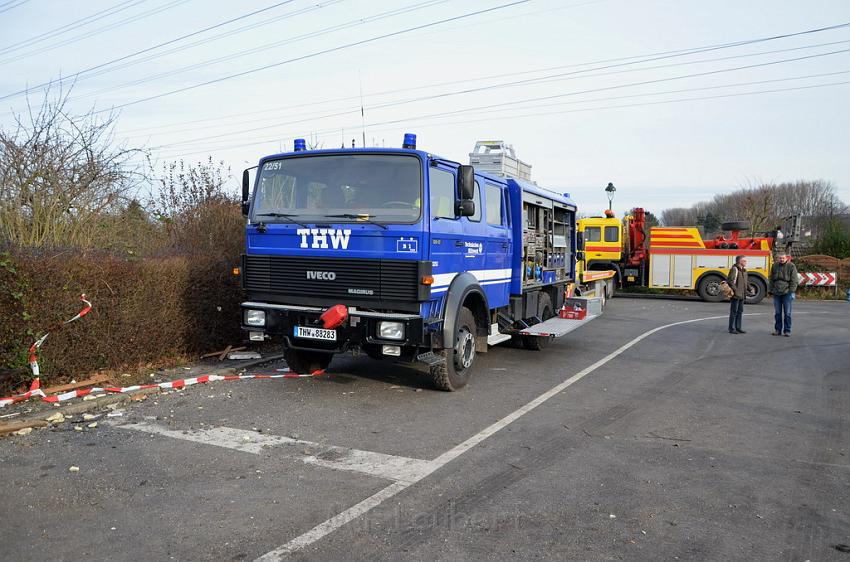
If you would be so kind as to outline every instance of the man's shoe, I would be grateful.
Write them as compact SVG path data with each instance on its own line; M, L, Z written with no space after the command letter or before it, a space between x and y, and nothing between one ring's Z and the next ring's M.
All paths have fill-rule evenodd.
M735 330L729 330L729 333L732 334L736 334L739 333Z
M780 336L782 335L781 332L777 331L775 331L771 334L774 336Z
M740 334L744 334L747 332L743 330L737 330L737 333Z
M784 336L787 337L791 337L791 334L789 333L784 333Z

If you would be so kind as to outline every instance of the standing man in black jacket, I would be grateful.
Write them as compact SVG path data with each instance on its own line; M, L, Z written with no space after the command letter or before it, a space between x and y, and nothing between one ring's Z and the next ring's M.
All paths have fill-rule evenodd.
M779 261L772 266L769 278L769 291L773 296L775 315L775 325L773 335L777 336L782 335L790 338L792 323L792 305L799 282L798 272L795 265L791 261L791 256L786 254L779 257Z
M746 268L747 261L744 255L735 256L735 263L730 270L727 278L727 282L734 292L730 300L729 331L730 334L743 334L747 332L742 330L742 319L744 302L747 296L748 276Z

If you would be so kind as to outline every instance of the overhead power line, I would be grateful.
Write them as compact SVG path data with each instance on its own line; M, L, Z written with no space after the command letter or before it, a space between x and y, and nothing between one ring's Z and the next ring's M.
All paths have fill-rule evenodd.
M714 75L723 73L777 65L782 63L795 62L844 53L850 52L850 48L805 56L727 68L670 77L654 79L596 88L546 96L539 96L511 102L504 102L478 107L474 109L493 108L498 108L517 104L551 100L572 96L646 85ZM433 116L462 113L467 110L464 109L430 115Z
M526 80L489 85L478 88L467 88L453 92L421 97L411 101L421 101L449 95L457 95L501 87L530 83L613 68L702 53L822 32L848 27L850 22L837 25L784 34L695 47L670 51L656 52L646 54L528 70L422 85L410 88L405 88L364 94L364 96L372 97L461 83L465 84L493 79L600 64L604 65L561 74L554 74ZM273 108L181 122L162 126L141 129L145 131L182 125L190 125L205 122L256 115L263 115L267 117L270 112L276 113L288 109L296 109L342 101L356 101L360 96L345 96L326 100L294 105L287 108ZM846 41L839 41L811 46L804 46L752 54L752 53L702 61L676 63L668 67L690 64L803 49L842 43ZM385 105L385 104L369 106L374 109Z
M411 124L415 120L429 117L425 116L412 117L404 120L395 120L365 124L373 133L378 132L397 129L398 126L379 128L386 125L397 125L401 122L407 123L409 127L420 129L436 126L443 126L469 123L498 121L504 119L517 119L575 113L598 111L670 104L759 95L764 94L806 90L850 85L850 81L839 81L812 85L725 94L626 104L575 109L559 111L551 111L523 114L506 114L475 119L466 119L448 122ZM307 135L303 132L293 136L288 136L217 147L208 147L202 150L172 154L160 155L161 158L181 158L201 154L207 154L214 150L228 150L276 143ZM340 126L330 129L319 131L309 131L314 134L334 134L339 132ZM352 124L349 128L356 128L360 126Z
M429 114L425 117L437 118L464 113L475 110L492 109L514 106L521 104L543 101L620 89L694 78L770 66L785 63L794 62L849 52L850 48L830 52L752 64L708 71L640 81L593 88L546 96L540 96L487 105ZM317 120L322 117L313 117L293 122L279 123L251 129L240 128L240 133L260 131L298 123L308 120ZM207 140L233 136L232 131L215 135L207 135L203 137L168 144L163 146L173 146L181 144L188 144L201 140ZM412 102L406 101L390 104L385 104L381 106L373 106L373 109L401 105ZM353 113L349 111L331 114L326 117L333 117ZM433 99L445 96L438 94L429 99ZM422 101L421 98L414 101Z
M68 78L55 81L49 81L0 97L0 100L27 94L33 91L37 91L48 87L54 84L59 83L92 73L94 71L137 56L184 40L253 16L273 9L293 2L295 0L284 0L263 8L246 13L241 15L169 40L134 52L88 68L77 72Z
M28 0L11 0L0 4L0 14L13 9L22 5L30 1Z
M5 64L72 44L77 42L146 18L166 11L186 3L191 0L173 0L165 4L152 9L106 25L104 26L64 40L41 47L35 50L26 52L0 61L0 65Z
M165 92L117 105L110 109L99 111L95 113L109 112L114 110L165 97L247 75L277 67L294 62L304 60L358 46L375 42L386 38L398 36L415 31L432 27L450 22L464 19L527 3L532 0L517 0L505 4L427 23L349 43L307 54L275 63L265 65L225 76L215 79Z
M122 11L146 1L147 0L127 0L109 8L48 31L2 48L0 48L0 54L14 51L54 37L61 34L83 26Z
M212 65L267 51L271 49L305 40L314 38L330 33L382 20L391 17L430 7L447 2L449 0L432 0L394 9L369 16L361 17L315 31L289 37L284 40L265 44L245 50L160 73L139 78L132 81L83 94L81 97L91 97L128 87L135 86L171 76L180 75ZM116 67L106 69L90 75L95 76L163 56L184 49L182 47L160 53ZM298 11L295 15L341 1L334 0L323 4L316 4Z
M747 86L807 79L848 74L850 70L841 71L745 82L662 91L648 92L619 96L562 101L555 103L516 107L507 106L496 108L489 105L485 105L469 108L459 111L423 114L376 122L367 124L370 128L378 126L391 125L397 125L419 119L440 120L450 117L456 117L467 114L487 114L497 112L516 111L566 105L591 103L641 97L675 94L717 89ZM208 142L211 137L205 137L154 146L153 149L160 149L201 142ZM328 134L337 132L341 129L355 129L355 124L347 124L343 126L336 126L318 130L311 129L310 133L319 134ZM304 136L306 131L290 136L284 137L286 139ZM526 102L521 100L510 104L518 106ZM234 134L228 134L220 137L232 138ZM297 121L286 124L298 124ZM258 141L262 143L271 141ZM229 147L216 147L220 149Z
M659 57L621 64L610 65L577 71L547 75L540 77L489 85L446 92L404 100L387 102L370 106L370 109L378 109L398 105L404 103L411 103L436 99L509 87L514 87L553 82L578 78L589 78L609 76L619 74L671 68L690 65L722 61L816 48L827 46L850 43L850 40L839 41L752 53L748 53L693 61L685 61L668 64L617 70L612 72L603 72L595 74L585 74L585 73L665 59L671 57ZM697 52L691 52L687 54L694 54Z

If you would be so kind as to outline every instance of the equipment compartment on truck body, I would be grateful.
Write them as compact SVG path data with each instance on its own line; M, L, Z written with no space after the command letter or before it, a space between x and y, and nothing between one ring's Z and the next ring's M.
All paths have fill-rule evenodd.
M556 316L566 294L576 288L576 207L567 194L558 194L526 181L481 172L415 148L415 136L407 135L403 148L361 148L307 151L298 140L294 152L262 157L252 192L246 171L243 175L243 211L249 217L241 275L245 294L242 325L254 342L274 338L284 343L287 362L295 372L311 372L327 368L334 353L351 351L377 358L397 358L426 364L436 387L451 391L466 385L476 356L493 344L516 338L535 351L544 348L551 334L535 335L529 328Z

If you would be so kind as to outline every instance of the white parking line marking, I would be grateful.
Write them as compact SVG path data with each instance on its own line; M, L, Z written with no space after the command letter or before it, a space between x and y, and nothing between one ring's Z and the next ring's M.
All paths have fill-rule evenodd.
M257 558L255 562L269 562L281 560L289 554L313 543L374 508L458 457L484 440L513 422L632 347L641 341L663 329L707 320L728 319L727 315L700 318L677 322L657 327L640 335L591 365L567 379L520 408L491 425L428 463L428 469L419 474L415 480L396 482L357 504L336 515L283 545ZM747 316L761 315L764 313L754 313Z
M300 459L304 463L333 469L361 473L394 481L412 483L417 481L433 470L430 461L327 445L302 440L227 427L219 427L201 430L186 431L169 429L158 425L143 422L131 424L115 425L120 428L133 430L255 454L266 452L268 447L278 447L285 457Z

